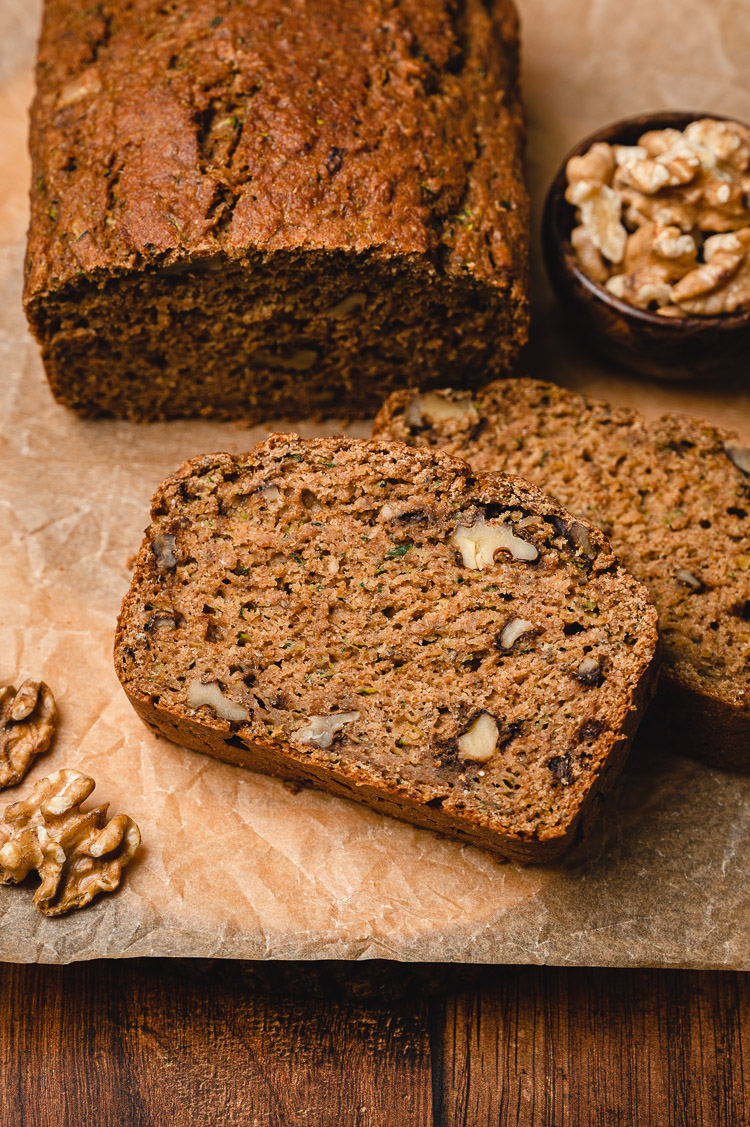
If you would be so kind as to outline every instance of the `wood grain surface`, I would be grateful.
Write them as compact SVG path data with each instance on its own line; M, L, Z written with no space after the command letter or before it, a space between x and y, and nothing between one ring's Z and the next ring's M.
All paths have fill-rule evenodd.
M728 972L628 971L540 968L491 968L471 988L435 994L436 987L450 985L452 971L439 968L419 974L398 966L372 968L370 998L361 967L317 970L297 963L283 971L229 974L227 970L147 961L80 964L70 967L0 965L0 1126L7 1127L179 1127L183 1124L228 1127L527 1127L744 1127L750 1120L750 977Z

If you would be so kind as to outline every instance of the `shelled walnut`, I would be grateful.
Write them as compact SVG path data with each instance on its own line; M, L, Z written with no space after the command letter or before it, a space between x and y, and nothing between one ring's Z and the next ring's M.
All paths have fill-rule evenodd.
M750 130L738 123L705 118L690 123L682 132L672 129L647 131L635 145L625 146L597 142L584 154L568 161L566 200L577 208L578 224L571 233L571 242L582 272L627 303L670 317L721 315L750 308Z
M38 781L27 798L6 807L0 826L0 884L17 884L34 870L42 880L32 901L45 916L56 916L87 905L98 893L114 891L119 885L124 868L132 858L141 840L138 827L127 815L121 814L107 821L108 803L85 812L79 808L95 788L94 780L74 770L63 769Z
M44 682L29 679L23 682L18 692L13 685L0 688L0 789L16 785L23 779L37 755L47 750L53 738L57 721L57 710L52 692Z

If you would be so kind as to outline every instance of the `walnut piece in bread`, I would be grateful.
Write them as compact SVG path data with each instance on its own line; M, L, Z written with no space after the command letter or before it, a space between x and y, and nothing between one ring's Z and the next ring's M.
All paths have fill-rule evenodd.
M658 610L663 652L660 688L649 715L663 717L668 745L681 753L698 756L716 766L750 770L750 449L746 441L703 420L672 415L649 421L636 412L538 381L521 379L493 382L473 396L473 408L463 424L455 419L417 428L409 424L411 401L420 391L398 392L384 406L374 425L375 436L464 456L478 473L502 471L534 481L573 512L605 531L626 568L645 583ZM508 607L509 620L498 642L515 654L526 648L530 638L519 618L543 626L535 607L521 608L517 602ZM585 687L605 683L612 670L590 649L569 672ZM587 526L568 523L565 532L586 558ZM546 633L533 641L538 650L550 643ZM555 648L547 650L554 664L560 657ZM515 527L527 536L525 521Z
M652 688L657 646L654 614L643 589L620 567L602 534L520 479L472 474L465 461L396 443L276 435L242 455L218 454L193 459L163 483L153 501L152 518L118 624L115 651L116 670L131 702L145 723L169 739L245 767L324 789L518 861L544 861L560 855L586 828L623 760L628 741ZM440 429L470 428L476 413L447 396L443 409L422 395L413 415L418 432L437 416ZM173 535L176 568L160 568L152 544ZM175 626L150 630L153 616L166 614ZM267 501L269 481L284 500ZM574 675L589 655L596 668Z

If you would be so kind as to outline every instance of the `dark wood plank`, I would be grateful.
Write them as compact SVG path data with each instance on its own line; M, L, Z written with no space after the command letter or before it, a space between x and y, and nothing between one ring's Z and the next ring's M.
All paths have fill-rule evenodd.
M424 1127L432 1122L427 1004L419 1000L390 1006L299 997L269 997L212 977L197 980L122 962L59 967L0 967L0 1123L5 1127L110 1127L171 1127L188 1122L208 1127L386 1127Z
M622 971L544 968L506 968L488 973L479 988L448 996L433 1012L433 1051L435 1124L439 1127L695 1127L733 1127L750 1122L750 976L720 972Z
M442 968L368 968L327 965L317 973L300 963L239 967L240 973L177 974L172 963L145 962L88 964L68 968L0 966L0 1127L164 1127L196 1122L203 1127L310 1127L507 1127L735 1127L750 1122L750 976L725 973L518 968L488 969L477 987L424 1001L419 993L403 998L403 987L433 990L452 979ZM370 985L385 1004L345 999L347 990L361 998Z

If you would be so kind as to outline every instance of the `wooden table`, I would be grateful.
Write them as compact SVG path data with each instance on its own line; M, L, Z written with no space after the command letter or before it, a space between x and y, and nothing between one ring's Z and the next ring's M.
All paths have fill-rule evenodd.
M56 966L0 966L0 1124L4 1127L180 1127L184 1124L216 1127L459 1127L745 1127L750 1121L750 976L727 972L639 971L539 968L466 968L299 964L182 964L145 960Z

